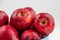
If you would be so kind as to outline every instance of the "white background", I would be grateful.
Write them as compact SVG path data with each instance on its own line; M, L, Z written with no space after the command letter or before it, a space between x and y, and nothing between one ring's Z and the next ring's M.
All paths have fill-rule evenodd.
M40 12L48 12L49 13L54 17L55 21L55 28L53 32L49 35L48 40L60 40L60 0L0 0L0 10L2 10L6 12L10 17L11 15L11 14L15 9L19 8L28 7L32 7L36 12L36 14ZM43 40L45 40L44 38ZM47 39L46 38L46 40L47 40Z

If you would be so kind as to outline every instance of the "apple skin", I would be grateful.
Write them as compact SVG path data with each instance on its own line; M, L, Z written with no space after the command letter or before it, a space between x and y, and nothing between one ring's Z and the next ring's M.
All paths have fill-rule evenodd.
M8 16L4 11L0 10L0 26L5 25L9 24L8 23Z
M36 12L30 7L26 7L24 8L30 11L32 15L33 21L33 23L36 17Z
M0 40L20 40L18 38L18 34L16 30L16 29L9 25L3 25L5 26L1 26L0 29Z
M20 9L16 9L12 14L10 20L10 24L16 28L16 29L20 30L24 30L30 27L32 23L33 19L32 17L33 13L30 13L32 12L25 8L18 8Z
M38 34L33 30L26 30L22 33L21 38L21 40L40 40L40 38Z
M40 13L38 14L37 14L36 18L33 24L33 28L38 32L41 37L42 38L43 38L49 35L54 29L55 23L54 22L54 18L48 13Z

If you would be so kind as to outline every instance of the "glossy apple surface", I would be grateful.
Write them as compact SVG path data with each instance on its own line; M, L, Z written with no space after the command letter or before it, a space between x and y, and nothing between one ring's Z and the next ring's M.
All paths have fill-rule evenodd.
M16 29L9 25L3 25L5 26L1 26L0 29L0 40L20 40L18 38L18 34L16 30L14 30Z
M54 24L55 26L54 19L49 13L39 13L36 17L35 22L33 24L34 29L39 33L41 33L43 37L44 36L45 38L45 36L50 34L54 29Z
M34 8L28 7L24 8L28 10L31 12L33 20L34 21L36 17L36 12L32 9Z
M8 16L4 11L0 10L0 26L8 24Z
M32 17L33 13L26 8L18 8L20 9L16 9L12 14L10 20L10 24L12 25L19 30L24 30L30 27L32 23L33 19Z
M40 40L40 37L39 36L35 31L31 30L27 30L23 32L21 36L21 40Z

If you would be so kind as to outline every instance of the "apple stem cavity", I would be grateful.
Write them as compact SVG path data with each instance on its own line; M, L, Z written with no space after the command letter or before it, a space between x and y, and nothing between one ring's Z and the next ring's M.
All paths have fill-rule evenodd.
M21 12L21 16L25 16L25 12Z
M41 27L42 26L46 26L48 21L45 19L41 19L40 22Z

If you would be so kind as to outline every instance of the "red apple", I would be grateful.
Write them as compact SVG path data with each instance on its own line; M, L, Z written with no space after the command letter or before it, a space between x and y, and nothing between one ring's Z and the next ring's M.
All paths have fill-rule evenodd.
M39 36L35 31L31 30L27 30L23 32L21 36L21 40L40 40L40 37Z
M24 30L30 27L32 23L33 19L32 17L33 13L31 13L28 9L22 8L18 8L20 9L16 9L11 16L10 21L11 26L12 25L19 30Z
M54 19L50 14L46 13L39 13L36 17L36 18L33 24L34 29L39 33L41 33L41 36L44 37L47 35L49 35L54 29L54 24L55 26Z
M1 26L0 29L0 40L19 40L18 37L17 31L11 26L9 25L3 25L5 26Z
M8 24L8 16L5 12L0 10L0 26Z

